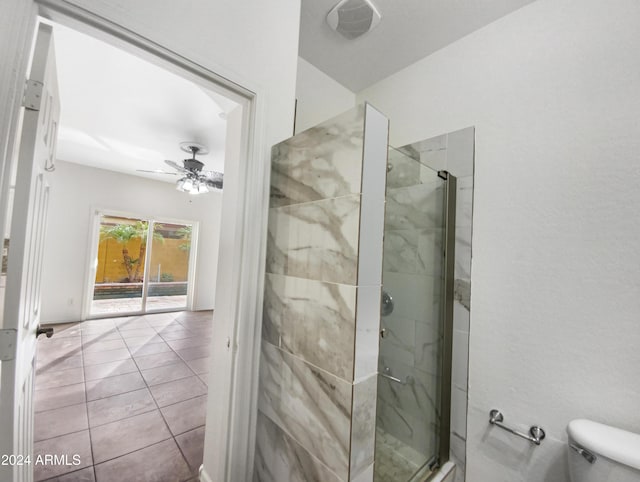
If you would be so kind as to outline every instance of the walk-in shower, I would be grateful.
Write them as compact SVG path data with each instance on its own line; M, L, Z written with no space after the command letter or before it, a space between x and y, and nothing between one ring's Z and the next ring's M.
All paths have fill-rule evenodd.
M389 123L383 113L365 104L283 141L272 148L271 182L254 474L254 482L423 482L452 455L457 464L465 461L456 456L456 447L464 446L465 428L456 427L450 421L466 420L466 400L456 406L463 418L450 417L452 395L456 377L466 362L456 364L456 372L451 373L457 338L452 336L455 286L469 286L468 276L454 276L454 269L463 264L458 257L456 217L456 185L467 186L472 175L458 170L456 160L473 152L473 131L462 137L454 133L389 151ZM457 388L466 390L466 374Z
M454 240L456 178L445 171L435 171L407 153L390 148L388 159L384 237L383 278L377 407L374 481L379 482L423 481L436 466L448 460L451 369Z

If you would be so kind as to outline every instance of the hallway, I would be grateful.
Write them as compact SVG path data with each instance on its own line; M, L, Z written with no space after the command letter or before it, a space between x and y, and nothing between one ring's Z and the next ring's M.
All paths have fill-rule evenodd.
M37 369L34 398L35 408L35 457L47 454L68 456L61 464L34 465L35 481L83 482L148 481L195 481L202 460L209 365L209 349L212 326L212 311L166 313L87 321L61 327L50 340L40 336L38 344Z

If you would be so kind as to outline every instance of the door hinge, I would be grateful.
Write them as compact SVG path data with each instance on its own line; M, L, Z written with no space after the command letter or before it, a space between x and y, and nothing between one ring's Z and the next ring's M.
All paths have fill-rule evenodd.
M22 105L28 110L39 111L42 101L43 83L41 82L28 79L25 84L25 88L23 101Z
M0 332L0 361L7 361L15 359L16 354L17 336L17 329L2 329Z

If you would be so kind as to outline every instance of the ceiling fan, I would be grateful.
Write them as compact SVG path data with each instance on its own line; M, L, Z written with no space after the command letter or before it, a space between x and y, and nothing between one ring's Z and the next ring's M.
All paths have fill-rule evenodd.
M171 160L165 160L165 163L178 171L177 173L160 170L137 170L140 172L146 172L158 174L178 175L183 176L176 182L176 189L183 192L187 192L191 194L198 194L210 192L212 189L217 190L222 190L223 184L223 173L212 171L203 171L204 164L195 158L197 154L206 154L209 150L204 146L194 142L181 142L180 147L183 151L191 153L193 157L182 160L182 166Z

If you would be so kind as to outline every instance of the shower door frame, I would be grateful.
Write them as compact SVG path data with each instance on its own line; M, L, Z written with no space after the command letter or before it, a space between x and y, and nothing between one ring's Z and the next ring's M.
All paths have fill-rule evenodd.
M444 186L444 214L445 218L444 241L443 298L443 311L442 315L443 325L442 365L441 381L439 442L437 458L437 466L441 466L449 460L450 449L452 369L453 355L453 330L454 318L453 309L454 305L455 251L456 200L457 194L457 178L446 170L438 171L438 176L445 181Z
M455 247L456 223L457 177L445 170L434 171L443 182L443 194L442 199L443 229L442 246L443 264L441 274L442 283L440 319L442 330L442 346L440 356L440 369L439 398L436 406L437 414L439 408L440 422L436 430L437 442L436 450L430 454L425 454L428 458L410 478L404 482L425 482L430 480L437 474L437 470L450 460L452 380L454 308L455 295L454 291L455 281ZM421 164L430 170L434 169Z

